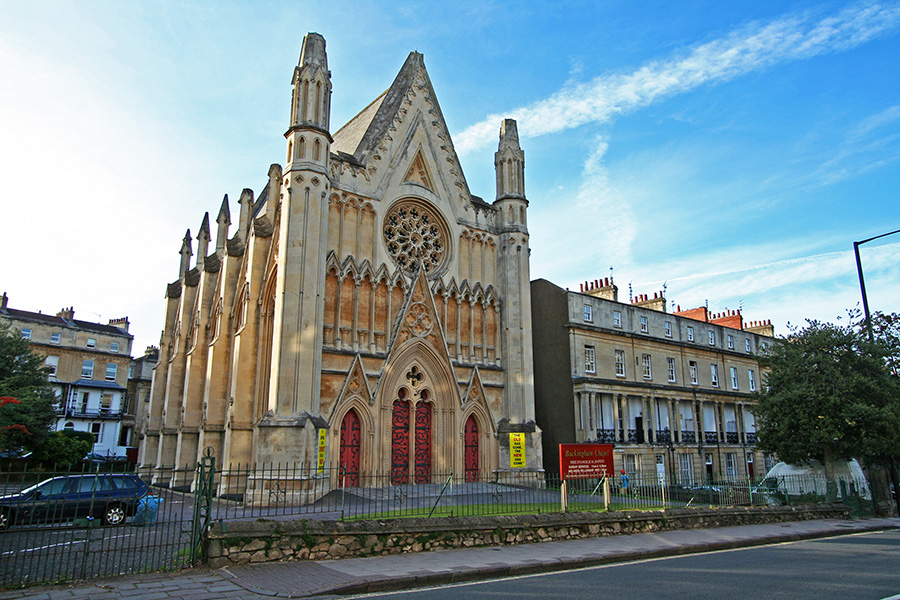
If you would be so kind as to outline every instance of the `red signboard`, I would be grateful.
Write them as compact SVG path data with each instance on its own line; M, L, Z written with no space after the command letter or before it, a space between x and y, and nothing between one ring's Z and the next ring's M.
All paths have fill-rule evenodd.
M559 451L561 480L576 479L591 479L614 475L613 452L614 445L610 444L559 444Z

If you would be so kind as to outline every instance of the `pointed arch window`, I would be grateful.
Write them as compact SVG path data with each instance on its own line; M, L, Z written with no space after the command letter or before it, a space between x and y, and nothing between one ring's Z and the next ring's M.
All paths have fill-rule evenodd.
M247 310L249 299L248 287L246 283L242 289L235 307L235 323L234 328L235 332L241 331L246 322L247 314Z

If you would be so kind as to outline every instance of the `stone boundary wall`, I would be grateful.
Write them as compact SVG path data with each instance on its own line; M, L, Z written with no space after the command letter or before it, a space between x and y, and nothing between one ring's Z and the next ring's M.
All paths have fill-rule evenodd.
M849 519L849 509L840 503L802 506L696 508L598 513L555 513L532 515L465 517L416 518L373 521L325 521L301 519L289 521L268 520L215 522L210 527L207 555L209 567L216 568L237 564L287 560L317 560L372 556L446 548L505 545L685 529L707 528L831 518Z

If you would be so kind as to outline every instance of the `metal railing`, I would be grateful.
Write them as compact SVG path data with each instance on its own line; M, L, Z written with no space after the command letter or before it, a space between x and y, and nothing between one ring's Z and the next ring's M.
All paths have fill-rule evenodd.
M0 501L0 521L5 525L0 532L0 589L47 583L57 583L134 573L182 569L191 564L191 519L193 504L190 497L172 490L153 488L154 497L147 497L141 518L136 518L140 508L140 501L109 496L103 492L20 497L18 502L5 498ZM6 471L0 477L0 496L11 496L54 477L86 474L76 471L39 470ZM114 523L117 506L125 517L121 526L105 525L112 519ZM151 473L135 472L146 484L151 482ZM153 519L147 516L148 500L153 500Z
M209 522L291 517L343 520L526 514L560 512L565 503L568 511L641 510L718 505L808 504L839 499L861 514L872 510L872 496L865 480L842 479L830 491L823 477L796 475L753 482L737 480L695 481L691 473L630 473L609 479L609 496L604 498L604 480L568 480L564 489L558 474L531 471L478 473L436 473L426 477L410 473L405 480L395 472L351 472L339 467L320 468L315 465L228 465L221 469L209 455L197 465L133 470L134 474L153 489L156 510L150 518L128 505L122 526L103 526L107 502L98 494L90 498L87 510L61 502L54 506L42 506L46 519L22 514L0 533L0 588L184 568L202 559ZM0 495L6 496L65 473L23 470L0 475ZM9 517L12 506L3 499L0 510Z

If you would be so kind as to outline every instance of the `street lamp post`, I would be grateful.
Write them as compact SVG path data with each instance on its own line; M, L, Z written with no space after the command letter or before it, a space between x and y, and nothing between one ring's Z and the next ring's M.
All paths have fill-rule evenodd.
M895 234L900 233L900 229L891 232L872 237L858 242L853 242L855 256L862 298L865 322L868 339L870 343L874 342L874 338L865 285L859 250L859 246L868 242ZM890 458L890 478L894 488L895 496L895 501L898 511L900 515L900 484L898 484L896 466L893 455Z
M865 243L888 236L895 234L900 233L900 229L891 232L872 237L858 242L853 242L855 256L862 298L866 326L868 337L870 342L874 341L870 315L869 310L859 250L859 246Z

